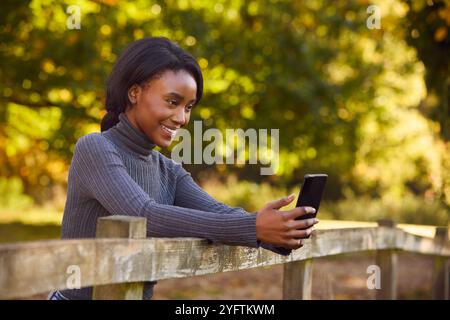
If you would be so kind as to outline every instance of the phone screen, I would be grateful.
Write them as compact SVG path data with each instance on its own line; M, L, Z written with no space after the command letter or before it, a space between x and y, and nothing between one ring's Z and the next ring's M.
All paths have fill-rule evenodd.
M297 219L303 219L314 218L317 214L319 210L320 203L322 198L328 176L325 174L305 174L303 184L301 188L299 197L297 202L296 207L306 206L310 206L316 209L316 214L307 214L300 217Z

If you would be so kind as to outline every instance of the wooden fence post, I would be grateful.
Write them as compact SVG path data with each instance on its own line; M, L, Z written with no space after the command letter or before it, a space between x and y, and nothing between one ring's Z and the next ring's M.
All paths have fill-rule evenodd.
M450 300L450 259L440 256L436 256L433 271L433 299L438 300ZM443 244L449 240L448 233L448 228L444 227L436 227L435 239Z
M125 216L108 216L97 219L96 238L120 238L141 239L146 238L146 218ZM134 282L132 283L111 284L95 286L93 290L93 300L143 300L143 282Z
M306 259L308 260L289 262L284 264L283 281L283 300L311 300L312 288L312 283L313 259Z
M381 276L380 282L382 287L376 291L376 300L397 300L397 272L398 266L397 259L398 261L397 253L395 249L388 249L386 250L377 250L376 255L376 263L379 268L381 272L380 276ZM379 227L395 228L396 226L395 222L391 220L379 220L378 223Z

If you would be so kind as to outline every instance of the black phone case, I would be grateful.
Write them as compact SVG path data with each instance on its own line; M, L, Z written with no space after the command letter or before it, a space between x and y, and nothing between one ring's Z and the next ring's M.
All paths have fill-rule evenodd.
M303 185L302 185L296 207L308 206L312 207L316 209L316 213L312 214L307 214L302 216L296 219L307 219L316 217L319 210L320 203L323 195L328 175L324 174L306 174L304 177Z

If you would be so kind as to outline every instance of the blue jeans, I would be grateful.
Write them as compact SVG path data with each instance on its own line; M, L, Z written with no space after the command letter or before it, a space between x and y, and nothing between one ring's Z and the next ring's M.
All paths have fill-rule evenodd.
M69 300L68 298L64 296L57 290L55 291L50 292L47 298L47 300Z

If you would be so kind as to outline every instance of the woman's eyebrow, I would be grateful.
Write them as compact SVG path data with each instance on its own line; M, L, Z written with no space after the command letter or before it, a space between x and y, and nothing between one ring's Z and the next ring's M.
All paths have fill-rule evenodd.
M171 92L166 95L168 96L172 96L178 99L183 100L184 100L184 96L176 92ZM189 102L193 102L197 99L191 99L193 100L189 101Z

